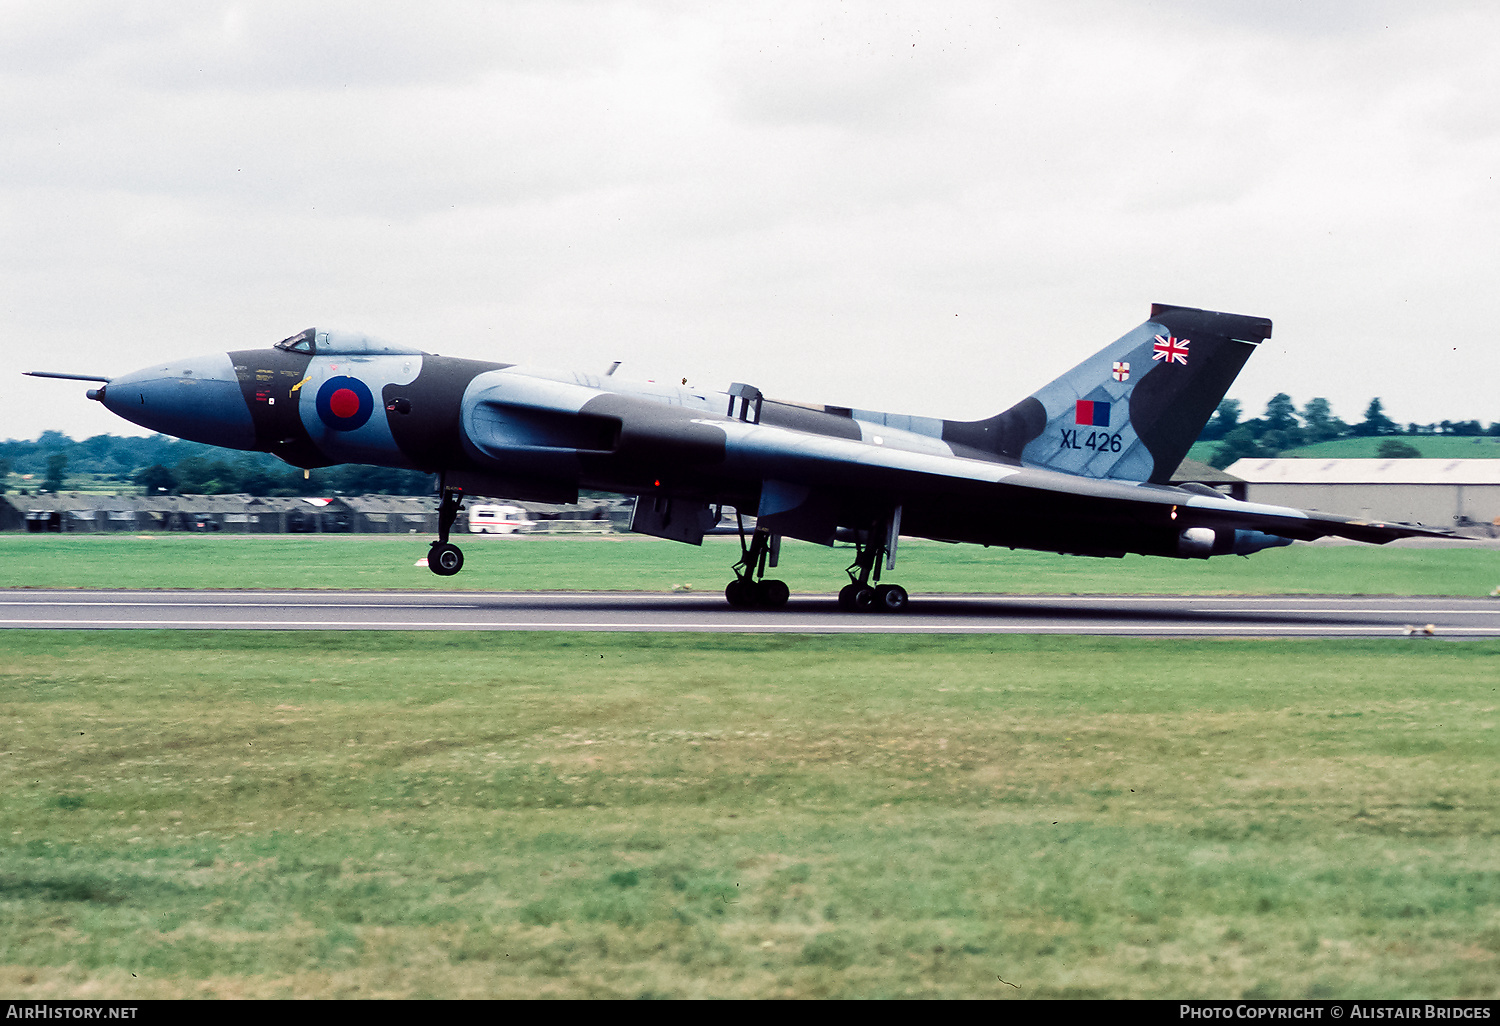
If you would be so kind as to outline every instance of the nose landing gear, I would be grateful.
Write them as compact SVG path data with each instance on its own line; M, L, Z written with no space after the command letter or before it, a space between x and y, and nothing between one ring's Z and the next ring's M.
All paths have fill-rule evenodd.
M439 538L431 543L427 560L428 569L440 576L452 576L462 569L464 559L461 549L448 541L451 528L462 506L463 490L459 488L449 488L445 484L441 486L441 499L438 511Z

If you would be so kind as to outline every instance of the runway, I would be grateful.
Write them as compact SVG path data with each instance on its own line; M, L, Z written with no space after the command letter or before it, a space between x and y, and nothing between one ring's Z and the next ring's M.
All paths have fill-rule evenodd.
M832 595L794 596L786 608L776 611L734 610L718 594L460 592L51 591L0 590L0 627L16 629L138 629L608 631L759 633L1063 634L1146 637L1435 637L1450 639L1500 637L1500 598L1412 598L1328 596L914 596L908 610L900 614L843 613Z

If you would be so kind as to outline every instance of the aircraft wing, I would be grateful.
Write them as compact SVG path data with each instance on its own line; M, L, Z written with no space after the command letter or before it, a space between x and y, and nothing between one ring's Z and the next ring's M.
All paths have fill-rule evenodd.
M1161 538L1163 530L1175 536L1194 528L1225 532L1257 532L1286 539L1309 540L1331 535L1380 544L1406 537L1453 537L1453 531L1416 525L1380 522L1251 502L1165 485L1083 477L1020 463L971 458L941 451L945 446L934 438L931 452L910 451L852 439L810 435L772 426L715 418L698 421L725 431L725 469L737 476L753 474L762 478L761 518L782 516L794 537L810 537L796 532L798 507L829 508L818 496L855 496L877 515L879 508L903 507L905 533L997 544L1054 538L1061 544L1037 546L1065 551L1141 551L1128 543L1132 536ZM830 532L815 522L810 540L823 540Z

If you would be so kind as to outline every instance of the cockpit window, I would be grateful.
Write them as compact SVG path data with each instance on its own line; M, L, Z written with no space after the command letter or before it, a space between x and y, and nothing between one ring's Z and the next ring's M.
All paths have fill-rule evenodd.
M388 344L355 332L309 328L276 344L275 348L285 351L311 355L328 356L366 356L401 355L420 356L425 355L422 350L409 347Z
M310 354L314 354L316 350L315 340L316 328L309 328L276 344L275 348L287 351Z

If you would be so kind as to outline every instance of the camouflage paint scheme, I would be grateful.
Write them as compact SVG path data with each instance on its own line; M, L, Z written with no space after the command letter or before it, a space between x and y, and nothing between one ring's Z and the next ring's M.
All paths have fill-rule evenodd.
M120 416L154 430L224 447L271 452L299 468L364 462L436 473L469 495L571 502L581 487L647 497L659 520L638 516L638 529L697 543L714 504L756 513L764 531L831 545L837 533L886 530L910 536L1101 556L1135 553L1199 558L1334 534L1369 542L1442 532L1237 501L1200 486L1172 487L1169 478L1256 346L1272 333L1266 319L1157 305L1149 320L1020 403L985 421L961 422L770 400L744 385L715 393L595 375L438 356L357 336L309 329L271 349L239 351L160 365L116 378L91 394Z

